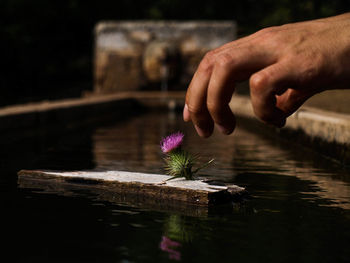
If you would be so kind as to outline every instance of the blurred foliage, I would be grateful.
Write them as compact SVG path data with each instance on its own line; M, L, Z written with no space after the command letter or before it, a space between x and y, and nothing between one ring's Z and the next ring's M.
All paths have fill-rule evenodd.
M116 1L106 0L93 1L89 0L66 0L56 1L32 0L0 0L0 22L1 45L3 50L1 60L3 70L0 82L2 91L0 99L0 105L25 102L31 100L55 98L69 96L79 96L82 90L91 89L92 83L92 68L91 64L93 45L92 28L100 20L170 19L183 20L236 20L239 26L239 35L244 35L254 32L262 27L329 16L346 12L350 6L350 0L306 0L302 1L294 0L282 0L278 1L266 0L244 0L239 1L215 0L193 0L189 1L179 0L120 0Z

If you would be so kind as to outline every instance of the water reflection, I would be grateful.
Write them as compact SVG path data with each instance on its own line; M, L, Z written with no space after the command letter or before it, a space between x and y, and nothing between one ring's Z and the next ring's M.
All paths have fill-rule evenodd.
M3 183L2 202L2 217L5 221L1 229L7 251L22 251L10 256L13 262L166 262L179 260L185 262L299 262L350 262L350 229L349 190L350 177L348 172L314 153L289 143L285 145L276 140L268 140L240 128L230 137L217 134L205 141L198 137L190 124L184 124L180 116L159 113L146 115L118 124L97 129L92 135L82 133L56 141L57 145L46 147L41 151L19 145L16 149L25 151L20 156L28 157L29 168L86 169L119 169L146 172L161 172L163 165L159 148L159 139L171 132L179 130L186 132L185 147L192 151L201 153L204 159L215 158L216 164L207 168L202 175L224 182L232 182L247 188L253 197L245 203L236 205L233 210L215 211L209 214L198 211L191 213L181 205L175 209L160 205L158 209L135 200L127 204L112 192L103 190L99 193L59 187L49 189L55 194L47 194L42 191L13 188ZM13 171L19 168L15 162L7 164ZM5 150L2 155L4 164L7 160Z
M169 256L169 259L173 259L177 261L180 261L181 259L181 252L177 250L180 246L181 248L181 243L173 240L169 238L166 236L162 236L162 238L160 244L160 249L163 251L167 252Z
M205 159L215 158L215 164L205 169L203 176L229 183L234 183L245 174L260 174L262 184L270 184L266 179L266 175L291 176L303 181L307 181L311 187L301 190L305 200L328 199L327 205L346 209L350 209L350 177L348 173L335 165L311 152L300 147L295 150L276 141L265 139L258 135L238 128L233 135L227 137L217 133L205 142L195 134L191 125L183 123L180 115L172 115L170 119L168 114L161 114L157 113L146 117L135 118L125 123L97 130L93 137L94 160L98 169L116 169L133 171L163 173L163 167L162 156L159 149L159 139L174 131L184 131L186 135L184 146L194 153L199 153ZM277 187L282 191L288 187L285 183L289 180L282 180ZM321 167L327 162L331 163L329 167Z

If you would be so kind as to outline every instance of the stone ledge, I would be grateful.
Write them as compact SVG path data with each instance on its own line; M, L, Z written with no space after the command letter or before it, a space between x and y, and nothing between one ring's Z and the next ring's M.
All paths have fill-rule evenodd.
M0 108L0 133L12 132L15 130L24 131L31 129L35 129L46 128L53 125L63 128L68 126L75 127L84 124L98 122L106 118L112 118L117 119L123 117L127 117L138 112L145 106L149 108L174 108L183 103L184 92L121 92L117 94L103 95L90 95L82 98L61 100L57 101L48 101L11 106Z
M350 164L350 115L317 109L311 107L303 106L287 119L287 123L282 129L272 128L274 130L278 132L282 137L305 143L318 151L336 159L346 164ZM237 116L252 120L256 120L249 97L244 96L240 96L234 95L230 103L231 109Z
M336 142L342 144L346 144L350 143L350 115L326 111L306 106L302 107L288 118L286 125L283 129L303 130L308 135L312 137L319 137L328 142ZM243 117L256 118L253 111L249 97L234 95L230 103L230 109L236 114Z
M307 134L313 137L318 137L330 143L335 142L341 144L350 144L350 116L346 114L343 114L326 111L321 110L309 107L303 107L295 113L289 117L286 128L296 129L301 129Z

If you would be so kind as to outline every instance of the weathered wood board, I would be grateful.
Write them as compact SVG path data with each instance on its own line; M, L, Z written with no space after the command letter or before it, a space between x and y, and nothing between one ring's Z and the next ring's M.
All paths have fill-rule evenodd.
M185 205L206 206L229 203L234 200L238 200L247 192L244 188L234 185L225 186L213 185L207 183L202 180L191 180L177 179L166 181L170 176L158 174L154 174L138 173L122 171L80 171L68 172L50 171L28 170L21 170L18 174L18 182L20 187L25 188L41 188L44 186L51 188L63 188L68 186L83 189L95 189L103 192L108 193L108 199L115 198L122 200L130 199L135 200L145 200L148 202L173 202L182 203Z

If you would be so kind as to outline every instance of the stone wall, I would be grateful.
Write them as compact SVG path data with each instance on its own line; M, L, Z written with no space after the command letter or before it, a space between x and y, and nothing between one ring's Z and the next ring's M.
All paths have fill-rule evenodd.
M155 22L149 21L127 22L102 22L96 25L95 29L94 80L94 93L112 93L120 91L140 90L153 88L160 89L163 81L167 82L167 89L183 89L189 82L201 59L206 52L233 40L236 38L236 23L229 21L218 22L214 21L178 22L172 21L166 21Z

